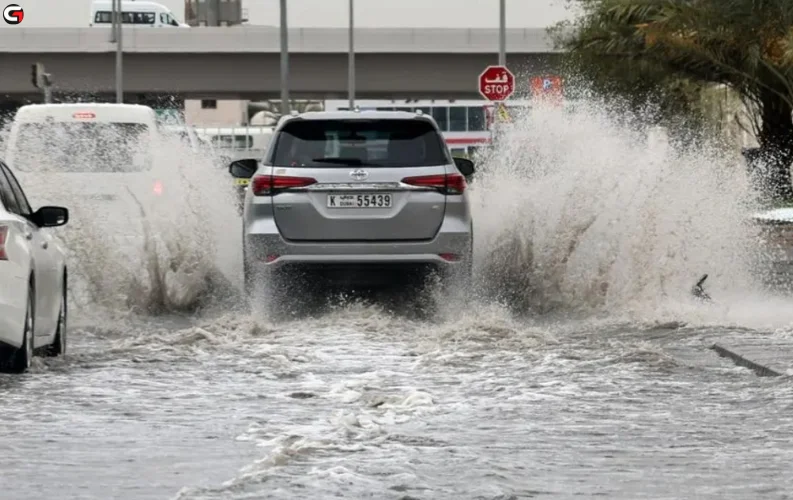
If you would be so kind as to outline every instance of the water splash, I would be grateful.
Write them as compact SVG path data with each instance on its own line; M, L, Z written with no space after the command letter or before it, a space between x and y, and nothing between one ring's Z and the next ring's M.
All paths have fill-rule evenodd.
M174 133L165 132L153 155L156 177L139 186L141 180L128 178L123 174L103 174L107 179L54 172L42 172L35 169L16 170L34 208L46 204L61 204L71 208L70 224L56 230L69 252L70 284L74 305L82 312L125 314L132 312L155 313L195 310L220 298L228 298L237 293L240 264L239 247L239 218L235 208L232 186L219 159L207 151L196 150ZM119 146L105 136L104 154L113 156ZM86 152L69 160L79 163ZM97 148L96 140L89 147Z
M709 143L690 151L673 147L663 140L647 140L653 131L607 108L604 103L589 99L564 109L550 105L538 105L505 128L492 149L481 156L480 173L472 189L477 237L477 264L483 292L505 301L520 311L547 312L557 310L613 314L627 312L651 314L664 302L688 302L690 288L703 273L710 273L709 284L714 295L745 294L760 288L752 268L758 248L757 229L747 222L753 199L740 157Z
M133 289L137 292L132 304L152 312L187 310L235 292L238 284L234 278L239 272L238 242L240 233L239 218L235 208L232 186L221 163L217 158L191 150L174 136L166 136L167 145L160 149L156 161L176 167L163 176L162 183L168 191L157 197L158 207L146 207L139 203L139 208L149 214L144 219L144 274L137 274L132 282Z
M760 250L757 227L746 223L754 205L742 158L714 143L681 150L661 140L648 141L651 130L591 97L565 109L539 105L521 116L499 136L497 143L479 158L480 172L471 188L476 236L477 301L486 309L494 298L509 305L512 311L612 316L629 315L652 321L659 316L701 315L702 307L691 303L690 288L703 273L709 273L708 291L723 304L734 304L733 312L751 296L763 301L756 256ZM150 200L136 200L125 208L136 224L134 244L119 247L105 237L108 226L119 222L97 218L96 206L80 207L78 192L60 193L77 215L62 232L73 255L71 261L80 270L77 282L71 280L80 304L90 307L100 302L117 311L139 310L156 312L186 310L236 293L240 262L240 224L229 179L218 158L207 152L196 152L173 135L158 149L156 161L165 166L164 193L153 212ZM36 194L45 193L47 179L31 177L24 187ZM457 315L459 300L445 310ZM733 320L740 322L748 316L745 310ZM140 217L141 210L158 216Z

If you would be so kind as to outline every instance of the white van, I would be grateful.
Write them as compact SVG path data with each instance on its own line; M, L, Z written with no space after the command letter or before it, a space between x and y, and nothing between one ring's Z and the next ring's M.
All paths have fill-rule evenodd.
M147 171L151 169L154 159L154 152L159 136L156 112L148 106L128 104L94 103L69 103L65 104L37 104L22 106L14 117L6 145L6 159L18 172L55 173L126 173Z
M74 214L71 231L79 231L83 224L92 226L92 237L117 242L113 251L140 246L144 218L166 201L164 197L172 191L163 173L166 167L157 161L159 146L162 141L154 109L142 105L99 103L73 103L67 104L38 104L22 106L15 115L6 145L6 161L27 188L31 204L68 206Z
M122 18L124 26L139 27L166 27L189 28L190 26L178 20L174 14L165 6L157 2L133 0L121 0ZM112 27L112 0L95 0L92 5L90 26L103 27Z
M155 169L157 152L161 139L155 111L148 106L128 104L94 103L38 104L23 106L18 110L12 123L6 146L6 161L30 186L41 186L31 190L36 197L41 196L40 203L73 206L75 199L87 202L101 200L129 204L131 195L149 197L154 189L154 185L162 180Z

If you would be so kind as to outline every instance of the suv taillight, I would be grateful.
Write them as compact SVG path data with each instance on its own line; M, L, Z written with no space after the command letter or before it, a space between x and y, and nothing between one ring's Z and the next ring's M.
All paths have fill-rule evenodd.
M467 187L467 183L464 177L460 174L448 174L444 175L433 175L409 177L402 179L402 183L414 186L432 188L436 189L445 194L454 195L458 195L463 193Z
M317 179L306 177L284 176L262 175L254 176L251 182L251 190L255 196L262 196L274 194L281 190L293 188L301 188L317 183Z
M6 244L9 230L8 226L0 226L0 261L8 260L8 256L6 250Z

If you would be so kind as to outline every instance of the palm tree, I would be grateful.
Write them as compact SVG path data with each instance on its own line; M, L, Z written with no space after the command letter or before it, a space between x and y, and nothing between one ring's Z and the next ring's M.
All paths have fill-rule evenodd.
M764 177L764 186L777 198L793 198L790 169L793 159L793 0L573 0L583 7L583 15L571 24L557 26L554 35L558 45L579 56L606 58L613 62L683 81L691 81L703 84L723 84L734 90L748 107L756 112L753 127L760 147L749 159L754 172Z
M250 102L248 105L248 115L252 118L261 112L263 114L259 116L263 119L263 125L268 126L275 125L281 117L281 100L269 100L261 102ZM301 113L309 111L319 111L323 109L323 105L321 101L304 100L290 100L290 109Z

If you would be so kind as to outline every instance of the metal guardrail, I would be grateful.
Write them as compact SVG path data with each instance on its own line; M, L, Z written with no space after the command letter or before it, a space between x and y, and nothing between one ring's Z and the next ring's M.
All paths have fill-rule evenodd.
M235 26L231 27L201 27L181 29L124 28L124 52L137 53L280 53L279 28L263 26ZM404 28L357 28L356 33L356 53L492 53L497 52L499 29ZM88 53L109 52L115 50L115 44L110 43L110 28L6 28L0 30L0 53ZM289 28L289 51L297 53L348 53L348 32L346 28ZM541 28L507 29L506 35L509 52L515 54L557 53L545 30Z

